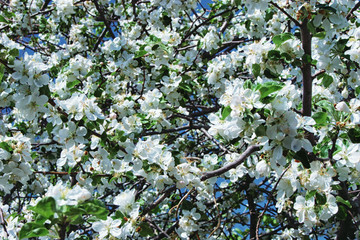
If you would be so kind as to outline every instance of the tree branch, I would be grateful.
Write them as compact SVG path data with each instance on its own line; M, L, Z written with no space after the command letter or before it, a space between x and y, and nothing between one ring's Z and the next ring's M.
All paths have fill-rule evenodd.
M93 48L93 52L95 52L98 47L103 39L108 29L107 27L105 28L104 29L98 38Z
M40 10L40 11L44 11L50 2L52 0L45 0Z
M161 134L176 132L186 130L192 130L204 128L206 129L210 128L208 126L200 125L193 125L189 124L189 125L172 129L165 129L161 131L157 132L158 131L146 132L141 136L147 136Z
M346 19L349 20L353 12L357 10L360 6L360 2L358 2L349 12L346 16Z
M221 144L212 136L203 128L201 128L201 130L206 136L208 138L214 143L222 150L227 153L231 153L228 149Z
M253 153L261 149L259 145L254 145L249 147L241 154L241 155L238 160L235 161L224 166L223 167L216 170L203 173L203 176L201 177L201 181L204 181L208 179L213 177L218 176L230 170L231 169L235 168L245 161L247 157L248 157Z
M168 189L164 191L163 195L161 196L146 208L145 208L139 216L140 217L144 216L159 205L162 202L176 189L176 186L174 185L168 188Z
M252 189L248 187L248 190L246 190L246 198L248 203L248 207L250 215L250 238L252 238L256 237L257 223L257 214L255 201L254 196L256 194L253 189ZM247 176L247 183L250 184L254 179Z
M312 85L313 77L311 73L311 66L312 52L311 45L312 37L310 32L307 26L308 20L309 19L305 18L300 27L301 35L301 39L302 45L304 52L304 57L303 64L301 68L303 79L302 84L303 82L302 101L302 115L311 117L312 105ZM307 138L314 146L316 143L313 133L308 133Z
M300 26L301 25L300 22L295 19L288 13L282 8L278 5L272 1L270 1L270 5L271 4L274 6L286 15L291 21L295 23L296 26Z
M115 39L115 36L108 21L106 19L104 13L98 3L97 0L93 0L93 4L94 3L96 8L100 15L101 20L103 21L107 29L110 33L113 39L114 37Z
M271 197L269 197L267 203L266 203L264 208L260 215L258 217L256 228L256 240L259 240L259 233L260 223L270 203ZM271 192L271 196L274 193L280 181L291 166L291 163L282 173L276 183Z

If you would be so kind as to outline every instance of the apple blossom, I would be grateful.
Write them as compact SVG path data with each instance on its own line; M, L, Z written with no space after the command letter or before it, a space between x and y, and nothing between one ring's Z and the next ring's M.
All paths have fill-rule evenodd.
M5 239L161 239L165 238L194 239L299 239L303 238L360 239L356 225L359 219L360 153L360 56L360 4L354 0L269 1L233 0L198 1L162 0L140 1L120 0L0 0L0 197L0 236Z

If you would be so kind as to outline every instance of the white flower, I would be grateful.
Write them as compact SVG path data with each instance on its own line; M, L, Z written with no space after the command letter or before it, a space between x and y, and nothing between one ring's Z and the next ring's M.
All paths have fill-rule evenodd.
M69 199L73 199L77 201L78 202L83 202L91 198L92 195L91 194L87 189L83 188L82 188L78 185L77 184L74 188L69 191L68 195Z
M107 220L101 220L92 224L92 228L97 232L99 233L99 238L102 239L109 239L108 235L112 236L113 237L120 237L120 236L122 233L121 227L120 229L121 221L122 220L118 219L115 220L110 217L108 217Z
M327 200L325 204L322 209L322 211L319 217L321 218L319 219L326 221L332 216L338 212L338 206L336 202L336 198L333 195L329 194L328 193L327 198L326 196Z
M267 176L270 172L270 168L266 161L264 160L259 161L256 165L256 173L260 175L261 176Z
M135 189L131 190L127 189L125 191L116 196L114 200L114 204L119 206L118 210L119 209L123 214L128 214L133 210L135 201L135 194L136 190Z
M209 52L213 49L217 48L218 44L220 41L218 34L216 33L216 29L214 27L210 27L209 31L205 36L203 39L203 42L205 51Z
M336 107L337 110L340 111L348 113L350 113L350 110L348 106L345 102L341 102L337 104Z
M304 223L306 226L311 228L315 223L316 221L316 215L314 210L315 200L313 197L308 200L304 200L306 199L302 196L297 196L296 199L294 206L294 209L298 211L296 211L296 215L299 219L299 223Z

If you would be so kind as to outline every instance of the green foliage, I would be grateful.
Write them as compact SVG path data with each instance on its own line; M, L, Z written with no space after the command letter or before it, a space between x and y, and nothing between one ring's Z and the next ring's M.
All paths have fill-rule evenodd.
M315 113L314 113L312 117L315 121L317 125L325 125L327 123L328 115L326 112L317 112Z
M45 225L42 224L30 222L31 223L27 223L21 228L20 233L20 239L35 237L47 236L49 233L48 229L43 226Z
M39 201L36 206L32 207L29 207L29 209L35 212L48 219L52 218L53 217L56 210L56 202L54 198L50 197L45 197Z
M62 227L69 225L76 225L83 224L85 221L83 217L84 215L91 216L94 221L102 220L106 220L109 213L106 207L101 201L97 200L89 200L76 205L66 205L58 206L55 199L52 197L44 197L34 206L27 207L28 209L34 212L34 217L32 222L28 222L21 228L20 233L20 239L34 237L47 236L49 233L49 229L55 226L55 230L56 229L60 231ZM47 220L50 223L44 224Z
M1 148L7 151L8 152L12 153L13 152L13 148L6 142L0 142L0 148Z
M227 116L229 116L232 110L230 106L228 106L222 109L221 117L221 120L225 120Z
M260 85L256 88L260 91L260 96L261 100L267 97L271 94L282 89L283 88L285 84L281 82L267 82L265 83Z
M357 127L353 128L350 128L347 133L347 134L350 139L352 143L360 143L360 129Z
M293 34L289 33L284 33L277 35L272 38L273 43L277 46L276 47L282 46L281 45L282 43L290 39L294 39L296 37Z

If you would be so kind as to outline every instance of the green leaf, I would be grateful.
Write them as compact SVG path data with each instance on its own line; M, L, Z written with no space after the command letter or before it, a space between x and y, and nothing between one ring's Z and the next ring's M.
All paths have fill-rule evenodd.
M280 51L278 50L270 50L268 53L268 59L274 61L276 61L280 60L281 56Z
M326 32L324 31L320 32L319 32L315 34L314 33L314 37L316 37L320 39L324 39L326 35Z
M304 167L306 168L310 168L310 163L309 158L307 152L303 147L302 149L295 153L294 158L295 159L301 162Z
M56 210L56 202L54 198L50 197L45 197L39 201L36 206L32 207L29 207L29 209L39 214L48 219L53 216Z
M332 190L340 190L343 188L339 185L333 185L331 186Z
M349 201L348 200L344 200L341 196L336 196L336 201L340 203L341 203L349 208L353 208L352 207Z
M318 102L317 101L316 105L323 109L325 112L329 113L333 113L335 110L334 106L333 105L333 104L326 100L322 100Z
M305 55L304 53L303 58L304 63L309 64L313 63L312 62L312 59L310 55L306 54Z
M151 228L147 222L141 222L139 226L140 228L139 227L139 232L140 236L145 237L149 237L154 236L154 232L152 228Z
M11 49L9 52L10 55L14 57L20 56L19 55L19 50L17 49Z
M313 34L316 34L316 29L312 21L311 21L307 23L307 27L309 31Z
M270 8L269 7L266 11L265 16L265 21L267 22L273 18L273 15L276 13Z
M291 54L285 53L281 53L281 59L282 59L287 63L291 63L293 59L292 58L290 55Z
M5 17L1 15L0 16L0 22L9 23L9 21L5 19Z
M46 85L42 86L39 90L40 94L43 95L47 96L49 99L51 96L51 92L49 88L49 85Z
M261 68L259 64L253 64L252 67L252 72L255 78L257 78L260 74Z
M142 57L148 53L146 50L140 50L135 53L135 58L138 58Z
M246 89L252 89L253 85L252 81L248 79L248 80L245 81L243 87Z
M51 123L47 123L46 128L46 130L49 136L51 136L51 133L54 128L54 127Z
M323 77L322 81L322 85L326 88L330 86L331 85L333 81L333 77L327 74L324 74Z
M228 107L223 108L221 115L221 117L222 115L221 120L225 120L227 116L229 116L232 110L230 106L226 106Z
M313 114L312 118L315 120L316 124L325 124L327 121L327 115L328 117L327 113L323 112L315 112L317 113Z
M326 196L318 192L316 192L316 197L315 195L316 199L316 203L320 205L324 205L325 204L327 199L326 200Z
M72 88L76 86L78 84L82 82L78 80L74 80L76 81L68 82L66 85L66 87L71 89Z
M10 153L14 152L13 151L13 147L12 149L11 146L6 142L0 142L0 148L4 149L5 150Z
M294 39L295 38L293 34L289 33L283 33L275 36L274 36L272 40L274 44L275 44L277 48L278 47L284 42L290 39Z
M343 220L342 221L346 219L347 215L347 210L345 206L344 205L340 205L338 208L338 212L337 212L336 216L339 220Z
M349 137L352 143L360 143L360 129L358 128L352 128L348 130L347 134Z
M45 228L43 224L40 224L31 222L29 223L25 223L23 227L21 228L20 233L20 239L29 238L34 237L47 236L49 233L48 229Z
M266 136L266 127L265 125L261 125L259 126L255 129L255 133L258 137L261 136Z
M179 84L179 88L184 90L188 92L192 92L192 89L190 85L186 83L182 82Z
M5 70L5 68L3 64L0 64L0 83L1 85L4 76Z
M284 86L284 83L280 82L267 82L263 84L259 87L260 95L261 99L262 99L277 91L281 90Z
M276 94L275 94L268 96L260 99L261 102L265 104L271 103L276 97Z
M315 196L317 192L316 190L312 190L312 191L307 192L305 198L307 200L308 200Z
M114 220L117 219L123 220L125 216L122 212L117 210L113 216L112 217Z
M327 4L320 4L316 5L316 7L322 10L324 10L330 12L336 13L336 9L332 7Z
M100 219L105 220L107 219L108 211L105 206L101 201L97 200L91 200L93 201L88 201L81 204L80 205L85 211L87 214L96 216L97 217Z
M279 77L279 74L272 72L270 69L266 68L264 72L264 75L268 78L270 78L275 79Z

